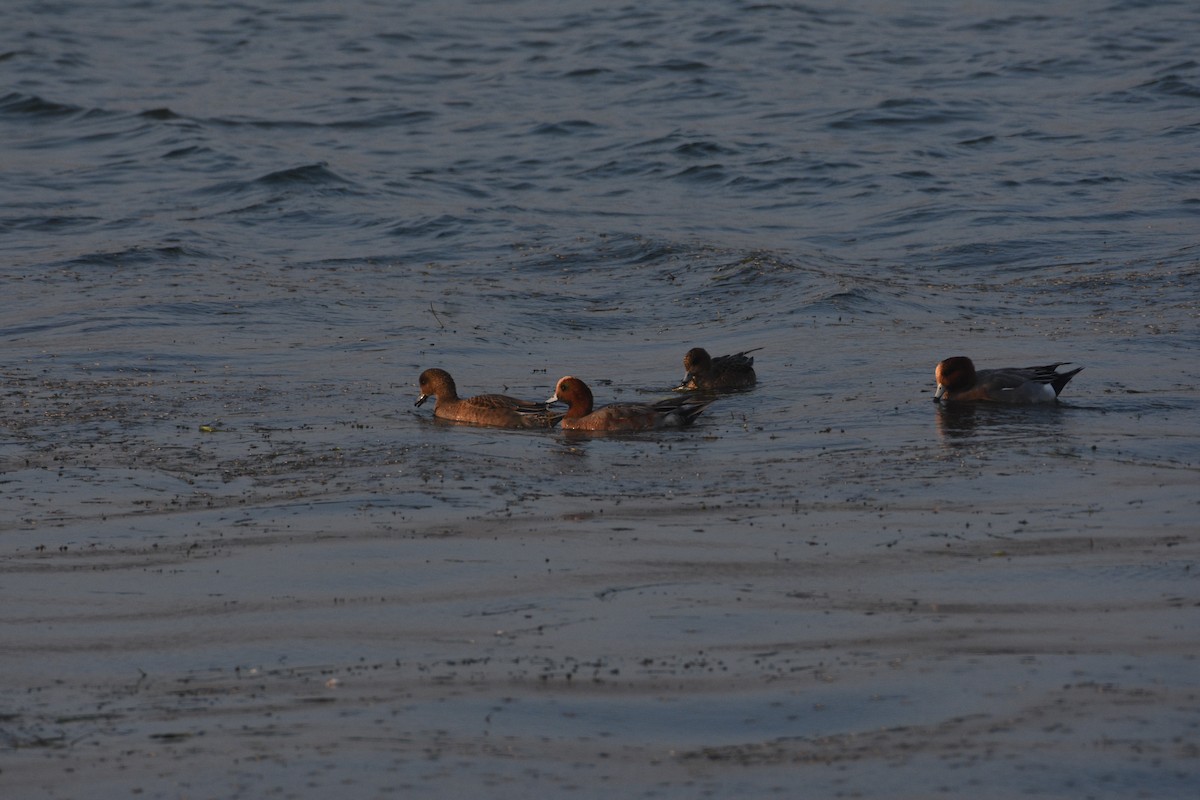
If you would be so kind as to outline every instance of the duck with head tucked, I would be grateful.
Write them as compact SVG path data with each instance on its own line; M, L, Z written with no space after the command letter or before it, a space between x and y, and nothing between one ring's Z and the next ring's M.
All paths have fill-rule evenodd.
M977 401L1026 404L1055 402L1066 385L1083 367L1059 373L1057 368L1070 362L1059 362L1041 366L977 370L971 360L963 355L942 360L935 368L936 387L934 401L961 402Z
M756 375L753 368L754 358L748 354L763 348L754 348L732 354L713 357L703 348L696 347L689 350L685 355L683 361L686 374L680 386L676 387L676 391L719 390L745 390L753 387L756 382Z
M420 394L414 405L420 406L431 396L435 398L434 417L439 419L498 427L523 428L550 427L563 417L562 412L549 412L544 404L529 402L501 394L485 394L467 398L458 398L455 381L446 370L431 368L423 371L419 378Z
M641 431L690 425L712 401L687 398L671 398L651 404L641 403L617 403L595 408L593 395L586 383L576 377L566 376L558 381L554 394L548 399L547 403L562 402L568 404L568 409L562 421L563 430L590 431Z

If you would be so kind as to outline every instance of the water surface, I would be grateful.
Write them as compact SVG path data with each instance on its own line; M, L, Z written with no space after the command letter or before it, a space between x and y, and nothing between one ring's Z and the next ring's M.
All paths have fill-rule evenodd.
M855 3L851 7L762 3L310 2L281 4L16 3L0 36L0 341L0 620L6 688L0 691L0 784L27 796L321 796L335 786L369 795L770 796L805 786L822 795L1187 796L1196 778L1197 374L1199 14L1189 3ZM697 344L719 353L757 347L758 388L716 401L692 430L606 439L444 425L412 405L421 368L448 368L465 394L493 391L544 399L564 373L588 380L600 401L658 398L679 382L683 352ZM933 364L962 352L991 367L1069 361L1086 366L1054 408L937 409L931 401Z

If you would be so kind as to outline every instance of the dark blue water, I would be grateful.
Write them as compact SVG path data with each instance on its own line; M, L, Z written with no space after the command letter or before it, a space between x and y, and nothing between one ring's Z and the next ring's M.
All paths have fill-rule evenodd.
M308 3L260 7L208 2L178 9L151 4L21 4L7 11L0 118L5 145L3 217L12 266L280 260L308 264L341 260L448 261L488 258L523 241L562 245L614 233L812 256L819 252L917 270L938 267L979 274L1001 267L1046 267L1064 258L1193 262L1197 213L1195 9L1186 3L1045 4L861 4L856 9L753 3L600 5L589 3Z
M280 760L341 750L322 768L328 779L478 794L479 786L573 788L582 796L713 793L756 797L804 784L869 796L896 797L893 766L907 785L981 794L955 759L964 740L997 795L1172 796L1196 771L1175 743L1194 735L1192 644L1200 411L1200 6L1188 2L774 3L724 2L214 2L13 2L4 7L0 38L0 576L9 746L0 780L61 794L83 786L127 797L125 770L156 771L150 755L105 768L70 742L86 742L117 759L149 741L178 757L145 792L168 797L243 746L196 713L181 685L213 679L200 696L259 733L263 706L244 701L238 680L256 669L297 749L283 752L265 732L252 742ZM501 390L540 400L569 372L591 382L600 401L659 395L682 378L682 353L698 344L720 353L760 346L758 389L714 404L693 431L606 441L436 425L412 405L421 368L448 368L465 394ZM1070 361L1086 366L1056 408L937 411L930 402L933 364L960 352L988 367ZM323 785L280 770L201 784L215 797ZM310 705L330 677L349 683L366 664L384 678L329 707ZM612 713L563 683L571 670L605 679ZM353 720L382 704L406 711L371 719L386 743L365 745ZM861 764L857 783L838 768L797 776L794 764ZM73 764L84 783L59 782L43 762ZM455 776L425 769L432 752L462 766ZM511 765L495 757L491 731L517 754ZM489 705L512 694L508 729ZM886 727L866 751L844 743ZM1142 738L1160 759L1120 744Z

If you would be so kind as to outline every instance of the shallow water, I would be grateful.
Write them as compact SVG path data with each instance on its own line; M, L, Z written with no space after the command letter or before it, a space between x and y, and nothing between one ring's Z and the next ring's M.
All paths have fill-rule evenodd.
M769 796L805 786L824 796L1189 796L1196 779L1197 362L1197 10L1185 3L790 6L740 3L312 3L278 5L18 4L0 34L2 292L0 296L0 608L0 786L27 796L320 796L336 785L372 795ZM584 378L602 401L663 396L682 376L682 353L697 344L719 353L757 347L758 388L717 400L692 430L603 438L440 424L412 405L421 368L448 368L465 394L496 390L541 400L564 373ZM930 402L933 364L960 352L992 367L1069 360L1084 366L1056 407L943 409Z

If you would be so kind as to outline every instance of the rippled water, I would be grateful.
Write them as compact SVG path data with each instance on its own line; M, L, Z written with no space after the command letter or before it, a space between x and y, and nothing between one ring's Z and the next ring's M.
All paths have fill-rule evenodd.
M0 544L7 776L23 788L55 786L37 773L43 756L124 797L128 786L69 742L118 753L208 734L206 756L221 764L232 746L170 686L198 684L228 714L244 707L236 682L254 670L298 732L334 724L305 703L329 675L350 684L365 663L384 677L332 711L351 715L410 695L409 722L375 721L405 746L349 749L325 774L386 786L379 759L410 758L399 780L440 792L539 783L491 754L477 718L515 721L496 736L557 776L540 785L688 796L695 786L748 796L796 785L895 797L890 764L906 782L980 793L946 772L947 752L912 753L880 739L858 752L838 738L910 726L913 738L986 741L1001 754L980 769L999 795L1147 790L1169 797L1195 760L1170 742L1195 732L1194 701L1147 687L1196 692L1187 641L1194 641L1200 245L1200 9L1190 2L1044 3L452 2L12 2L0 34L0 341ZM601 401L663 394L682 377L682 353L697 344L722 353L758 346L759 388L715 403L692 431L604 440L438 425L412 405L421 368L448 368L466 393L501 390L539 400L568 372L589 381ZM1108 780L1096 778L1093 741L1064 734L1054 748L1018 747L1014 761L1063 776L1042 785L1006 765L994 722L1005 714L1030 743L1061 688L1090 681L1147 701L1160 767L1125 749ZM992 366L1067 360L1086 366L1055 409L937 409L929 402L934 362L959 352ZM1121 742L1150 735L1109 708L1108 697L1076 702L1077 726ZM525 690L573 673L605 678L609 699ZM575 775L564 765L596 762L591 736L614 739L612 773ZM839 762L856 751L862 776L794 774L792 763ZM461 776L422 773L420 753L436 750L467 764ZM283 770L240 783L256 793L306 784ZM191 775L180 761L147 794L169 796ZM961 699L934 698L937 681L959 687ZM559 751L530 756L557 729ZM1045 707L1010 710L1033 690ZM333 746L318 736L286 756ZM511 693L507 718L491 707Z

